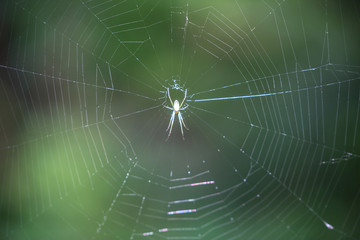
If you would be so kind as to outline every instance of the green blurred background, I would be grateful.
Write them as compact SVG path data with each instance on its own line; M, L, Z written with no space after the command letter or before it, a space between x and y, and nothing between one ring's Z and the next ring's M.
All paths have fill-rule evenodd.
M0 11L0 159L0 239L282 239L360 239L360 136L359 132L360 86L360 7L356 1L311 0L263 1L174 1L105 1L101 0L31 1L2 0ZM185 130L185 141L181 136L178 119L168 140L166 130L172 112L163 105L170 106L166 93L168 87L173 99L182 100L186 88L188 109L181 111L189 130ZM191 210L191 213L171 214L180 210Z

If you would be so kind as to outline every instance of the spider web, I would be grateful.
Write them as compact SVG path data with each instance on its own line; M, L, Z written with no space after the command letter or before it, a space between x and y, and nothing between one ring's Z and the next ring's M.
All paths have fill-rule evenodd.
M96 0L58 1L8 1L1 2L0 98L1 109L0 122L1 191L0 198L0 236L4 239L312 239L360 239L359 133L360 88L359 31L360 9L356 1L279 1L275 0L253 1L129 1ZM181 113L189 129L182 140L179 123L176 119L171 137L166 141L171 111L163 106L169 104L166 89L171 91L172 100L182 100L186 88L188 95L185 103L190 106Z

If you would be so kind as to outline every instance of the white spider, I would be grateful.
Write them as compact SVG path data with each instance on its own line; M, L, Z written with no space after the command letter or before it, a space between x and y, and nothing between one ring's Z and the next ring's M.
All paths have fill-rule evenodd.
M186 104L186 102L184 108L183 105L187 96L187 90L186 88L184 98L181 103L180 105L178 100L176 100L173 102L170 96L170 92L168 87L167 90L167 94L171 103L172 107L169 107L164 105L164 107L173 111L172 113L168 127L166 131L169 131L167 139L170 137L172 131L173 125L175 118L176 113L178 116L180 126L183 139L184 139L183 125L187 130L189 130L185 124L182 116L180 111L184 110L189 106Z

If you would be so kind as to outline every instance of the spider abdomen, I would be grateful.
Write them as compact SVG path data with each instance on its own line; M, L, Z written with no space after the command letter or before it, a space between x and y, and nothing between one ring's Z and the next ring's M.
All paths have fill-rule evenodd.
M180 109L180 105L178 100L176 100L175 99L173 108L176 114L178 113Z

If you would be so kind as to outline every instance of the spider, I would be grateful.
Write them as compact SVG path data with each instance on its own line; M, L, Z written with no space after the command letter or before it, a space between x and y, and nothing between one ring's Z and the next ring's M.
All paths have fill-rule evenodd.
M184 108L183 106L187 96L187 90L186 88L184 98L181 103L180 105L178 100L176 100L173 102L171 98L169 88L167 88L167 94L171 103L172 107L169 107L164 105L164 107L173 111L170 119L168 127L166 131L169 131L167 139L170 137L172 130L176 113L178 116L179 122L183 140L184 138L183 126L185 129L189 130L185 124L182 116L180 111L184 110L189 106L186 104L186 102Z

